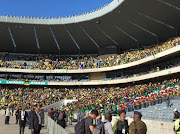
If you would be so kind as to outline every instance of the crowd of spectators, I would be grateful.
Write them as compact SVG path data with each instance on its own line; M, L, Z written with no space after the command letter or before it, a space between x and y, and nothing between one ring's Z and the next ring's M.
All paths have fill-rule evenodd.
M73 56L67 57L69 56L63 57L59 57L54 55L50 55L46 56L42 55L38 58L38 56L34 56L26 55L22 56L14 55L10 55L6 53L1 53L0 67L12 68L29 69L41 69L46 70L63 69L67 69L71 70L76 69L84 69L99 68L108 67L125 64L128 63L142 59L148 56L154 55L158 53L166 50L179 45L180 37L176 37L160 45L152 47L147 47L141 50L136 50L126 51L120 54L107 57L99 57L96 55L89 55Z
M65 106L60 107L60 110L64 110L73 112L77 112L78 109L84 113L88 111L93 109L97 109L103 113L106 113L110 108L113 112L117 112L119 110L124 109L127 111L131 111L140 107L146 107L149 105L153 105L157 102L168 96L172 96L179 95L179 87L180 83L179 79L173 79L169 80L166 80L161 83L156 83L152 84L152 83L125 87L123 88L117 86L111 87L89 88L50 88L38 88L24 87L15 88L1 87L0 94L0 109L4 108L8 105L20 106L25 105L28 110L33 104L39 107L43 107L62 100L65 99L70 99L79 100L74 102L70 103Z

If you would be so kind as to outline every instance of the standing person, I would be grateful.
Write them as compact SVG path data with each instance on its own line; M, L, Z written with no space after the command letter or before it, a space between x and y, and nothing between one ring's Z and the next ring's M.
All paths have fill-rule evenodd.
M176 119L174 127L174 133L176 134L180 134L180 114L178 119Z
M68 116L69 124L70 125L72 125L72 118L73 116L72 111L70 111Z
M146 134L147 130L146 124L142 121L141 120L142 114L140 112L136 111L135 111L133 116L133 120L135 121L131 122L131 123L129 127L129 134Z
M14 107L13 105L11 109L12 111L11 115L13 116L14 112Z
M83 109L80 114L80 121L85 118L84 117Z
M173 121L174 121L179 118L179 113L177 109L174 109L173 112L174 116Z
M31 118L31 128L32 134L40 134L41 127L41 123L40 110L41 109L37 108L36 107L35 112L32 113Z
M169 107L170 103L170 99L169 94L166 98L166 102L167 108Z
M60 111L59 114L57 123L64 128L66 127L66 120L65 122L66 115L64 111Z
M16 123L14 124L18 124L19 114L20 110L19 112L19 107L16 107L16 112L15 113L16 119Z
M104 125L105 134L114 134L112 127L111 120L112 122L112 117L111 113L106 113L105 116L105 120L103 121Z
M81 113L79 110L77 117L77 121L79 122L84 118L84 114L82 109Z
M98 115L98 111L96 110L92 110L90 114L85 120L85 134L92 134L94 129L93 119L94 121L96 119Z
M126 111L125 110L121 110L119 113L120 118L116 121L113 127L113 129L115 133L116 134L128 134L129 133L129 129L128 122L125 118L126 118Z
M81 116L80 118L81 113L79 109L77 111L78 113L77 118L77 122L80 122L81 120Z
M36 111L34 111L34 107L32 106L31 106L31 110L28 115L29 121L29 129L31 129L31 118L32 114Z
M19 122L19 130L20 128L19 134L24 134L25 124L26 126L28 115L28 113L26 112L24 107L22 107L22 109L19 113L19 118L18 116Z
M10 115L11 115L10 111L10 107L8 106L5 111L5 124L9 124Z

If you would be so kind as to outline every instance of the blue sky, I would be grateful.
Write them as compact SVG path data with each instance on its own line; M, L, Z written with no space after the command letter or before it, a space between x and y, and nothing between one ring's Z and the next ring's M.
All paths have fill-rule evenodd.
M0 16L13 15L20 16L24 16L43 17L55 17L73 15L83 13L98 8L107 3L109 3L113 1L114 0L1 0L0 5Z

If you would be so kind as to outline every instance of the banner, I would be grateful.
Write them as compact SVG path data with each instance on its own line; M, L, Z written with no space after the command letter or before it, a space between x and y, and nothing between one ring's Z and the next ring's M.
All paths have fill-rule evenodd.
M0 81L0 84L17 84L20 85L18 84L23 85L26 83L23 81Z
M35 82L29 81L31 82L19 81L0 81L0 84L11 84L24 85L48 85L48 82Z
M29 82L30 85L48 85L48 82Z

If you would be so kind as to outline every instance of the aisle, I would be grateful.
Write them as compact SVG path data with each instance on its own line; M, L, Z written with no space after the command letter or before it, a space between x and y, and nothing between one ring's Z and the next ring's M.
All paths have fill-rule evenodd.
M0 134L19 134L19 125L17 124L15 124L15 116L11 116L10 119L10 123L9 121L10 124L9 125L5 125L4 123L5 119L5 116L0 116ZM30 130L29 129L27 125L25 128L25 133L23 134L31 134ZM42 129L41 134L47 134L47 130L46 129Z

